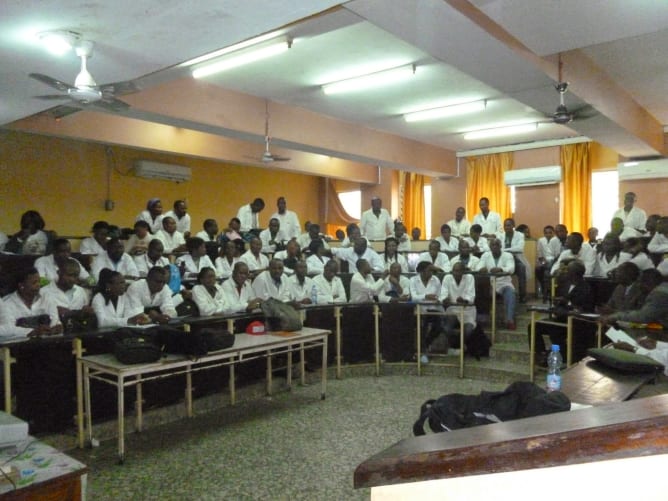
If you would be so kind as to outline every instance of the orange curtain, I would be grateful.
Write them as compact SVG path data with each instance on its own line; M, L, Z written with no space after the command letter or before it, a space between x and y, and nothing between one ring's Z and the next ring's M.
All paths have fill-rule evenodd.
M488 197L490 204L490 210L499 213L502 220L511 216L510 191L504 182L504 172L513 168L514 156L512 152L506 152L475 157L467 157L466 161L467 191L466 216L469 221L473 220L474 215L480 212L479 207L479 198Z
M329 235L334 235L337 229L344 229L349 223L359 223L359 220L354 218L348 214L341 203L333 181L328 178L321 178L320 190L321 198L324 202L320 208L320 220L324 222L324 228L321 222L321 229L325 231Z
M403 190L402 218L409 234L414 227L420 228L422 236L426 234L425 209L424 191L425 179L423 175L410 172L402 172Z
M561 146L560 151L561 164L564 172L563 192L563 215L562 220L570 232L580 232L586 237L586 233L591 224L592 217L591 188L591 175L592 171L590 159L590 143L581 143Z

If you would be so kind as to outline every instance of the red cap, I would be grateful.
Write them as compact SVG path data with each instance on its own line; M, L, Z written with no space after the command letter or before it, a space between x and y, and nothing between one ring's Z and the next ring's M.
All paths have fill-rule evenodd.
M256 321L251 322L246 328L246 333L253 335L260 335L265 334L266 331L264 323L256 320Z

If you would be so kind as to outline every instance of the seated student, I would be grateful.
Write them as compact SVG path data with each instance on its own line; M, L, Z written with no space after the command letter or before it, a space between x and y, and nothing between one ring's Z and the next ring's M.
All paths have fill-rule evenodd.
M412 250L411 240L407 234L407 230L405 225L400 221L396 221L394 227L394 237L398 241L398 246L397 250L400 252L408 252Z
M624 221L619 217L615 217L611 220L610 227L610 232L618 237L623 244L628 238L635 237L637 233L634 229L624 225Z
M374 296L379 295L384 285L384 281L380 279L375 280L371 272L372 271L370 263L365 258L360 258L355 262L357 271L352 276L350 287L350 303L366 303L375 301ZM366 239L358 239L355 244L361 240L366 244Z
M617 311L624 311L639 308L645 298L640 282L640 271L635 264L628 262L624 262L617 267L612 277L617 284L611 296L606 304L598 307L599 314L610 314Z
M147 276L149 270L153 267L157 266L164 267L169 265L169 260L163 254L164 247L162 241L154 237L149 244L146 253L134 257L134 262L138 272L138 276L143 277Z
M63 327L59 317L57 306L51 297L40 292L40 278L36 268L29 268L17 274L16 279L16 291L4 297L0 302L0 341L12 338L28 337L29 338L59 334L63 332ZM36 323L35 316L45 315L49 318Z
M234 265L231 279L225 281L222 285L224 296L225 304L228 305L230 311L235 312L245 311L250 312L260 307L262 299L256 297L251 285L249 278L250 273L248 267L244 262L240 261Z
M344 248L351 247L354 240L362 236L361 231L358 225L354 223L349 223L346 228L346 235L341 244L340 247Z
M536 253L536 260L535 275L544 303L548 299L550 288L549 276L552 265L555 259L560 253L560 244L554 233L554 227L551 225L546 225L543 230L543 236L537 240Z
M332 248L332 254L338 258L344 260L348 263L348 269L353 270L357 269L356 263L360 259L365 259L371 268L371 271L380 273L384 271L384 267L383 262L377 252L368 247L368 241L363 237L359 237L352 241L354 242L352 248Z
M295 264L294 274L287 278L289 293L292 300L299 304L312 304L311 296L315 285L312 278L307 275L308 270L307 263L303 261L300 261Z
M519 292L519 303L526 303L526 292L527 272L528 264L524 255L525 238L523 233L514 229L515 224L513 218L506 218L503 223L503 232L497 236L503 243L503 250L512 254L515 261L515 270L514 275L517 276Z
M500 239L492 239L489 244L491 249L480 257L479 271L485 273L498 273L513 274L515 267L515 261L511 253L502 251ZM505 315L506 327L510 330L516 330L515 317L516 295L511 276L508 275L496 277L496 289L494 292L502 296L505 308ZM489 282L492 282L492 277Z
M71 247L70 242L66 239L59 238L54 241L53 246L53 253L48 255L37 258L34 264L40 276L51 281L56 281L59 275L58 272L61 267L69 261L73 261L79 264L79 280L84 281L88 279L89 274L77 260L71 257Z
M217 284L215 270L211 267L205 267L200 270L198 274L198 284L193 287L192 292L192 296L193 300L197 305L201 316L205 316L220 315L233 312L232 305L226 304L224 291L221 285Z
M489 245L487 239L481 236L482 234L482 229L481 225L477 224L473 224L470 228L470 236L465 238L470 244L472 249L472 253L477 256L481 256L485 252L489 252Z
M324 246L326 250L329 250L329 246L320 233L320 226L314 223L310 223L308 228L308 232L300 235L297 240L297 241L302 252L307 251L311 241L319 239L323 241Z
M183 200L176 200L173 205L173 209L167 212L163 217L171 217L175 220L177 227L177 231L181 232L186 240L189 238L191 233L191 218L187 211L187 203Z
M50 298L57 306L59 317L62 321L63 317L73 312L80 311L84 314L90 314L94 315L94 311L89 304L90 300L87 291L81 287L76 283L79 281L81 265L75 260L71 259L62 264L58 269L57 274L57 278L41 289L41 293Z
M239 260L238 253L238 249L236 245L233 241L226 241L222 247L220 256L216 258L215 262L216 274L219 277L223 279L227 279L231 277L234 266Z
M418 227L414 227L411 231L411 237L413 241L419 241L421 238L421 229Z
M309 275L315 275L323 273L325 265L330 261L329 257L325 255L326 250L322 239L315 239L317 240L312 240L309 246L309 256L306 260L307 267ZM297 245L294 247L298 249Z
M384 267L384 270L389 270L392 264L398 263L403 273L408 273L408 264L406 258L402 254L398 253L398 240L394 237L388 237L385 241L385 247L382 255L382 259Z
M458 252L459 240L451 235L451 227L447 224L443 224L440 229L441 235L434 240L439 242L441 252L448 253Z
M209 218L204 220L203 225L203 230L197 233L195 237L201 238L205 242L218 242L219 236L218 234L219 232L217 221Z
M260 232L259 237L262 242L262 253L274 253L279 248L283 247L288 239L286 235L280 227L280 221L276 217L269 220L269 226Z
M455 214L455 218L447 222L448 225L451 229L452 236L460 239L469 235L471 223L465 219L466 212L464 207L457 207Z
M449 348L460 349L460 315L463 309L464 331L464 341L468 340L472 334L476 326L475 287L475 279L473 275L464 273L465 269L463 262L456 262L452 268L452 274L446 275L443 279L439 299L446 308L444 322L444 328Z
M629 256L629 261L635 264L642 271L649 269L655 268L654 264L650 257L643 250L643 243L640 238L630 237L623 243L623 252Z
M580 260L585 266L585 275L592 275L596 261L596 255L593 249L589 246L583 246L584 240L582 234L578 232L571 232L566 239L566 250L561 252L551 268L551 275L555 275L561 267L562 261L567 262L576 259Z
M618 237L610 233L605 236L603 240L597 248L596 261L592 275L598 277L609 278L617 267L621 264L629 260L631 256L626 253L622 253L622 244Z
M230 219L227 227L220 236L221 244L225 241L241 242L243 244L243 240L240 227L241 223L238 217L234 217Z
M536 358L541 365L546 365L547 355L543 335L549 335L552 344L558 344L565 354L566 350L567 326L568 312L590 313L594 311L594 297L588 283L584 280L585 270L584 264L577 259L570 261L566 268L566 279L563 285L558 291L558 296L554 298L555 316L551 322L560 322L564 325L557 325L540 321L536 321ZM582 359L586 354L587 348L594 346L596 326L594 323L574 319L573 323L574 327L573 348L574 361ZM530 324L527 329L530 343L531 327Z
M163 209L161 201L159 198L153 198L147 201L146 209L139 214L134 221L144 220L149 224L150 230L154 235L162 229Z
M524 235L525 240L531 238L530 227L526 224L521 224L517 225L516 230Z
M82 240L80 246L80 253L84 255L100 255L106 252L106 247L109 236L109 224L105 221L97 221L93 224L92 231L92 237L88 237Z
M345 239L346 235L344 231L339 228L340 229L337 229L335 233L335 237L337 241L341 242Z
M441 284L437 277L433 276L434 267L427 261L420 261L416 267L417 275L410 278L410 288L411 300L415 302L433 302L435 305L420 305L421 313L427 313L430 309L443 313L443 308L438 302L441 286ZM437 316L429 316L425 315L422 319L421 353L421 363L428 363L429 359L427 355L431 344L441 333L441 317ZM439 244L436 242L432 241L432 243Z
M664 216L659 218L656 223L655 232L651 238L647 245L647 252L654 254L661 254L668 253L668 217Z
M660 273L656 270L651 269L642 273L641 280L641 284L643 291L647 293L646 297L640 308L634 310L620 311L604 316L600 317L599 321L604 325L611 325L619 321L639 323L656 323L661 324L664 328L668 327L668 282L664 282Z
M324 265L323 273L312 278L318 290L318 304L337 303L347 303L347 296L342 281L337 275L339 267L335 260L330 260Z
M178 257L175 264L186 272L182 275L186 278L192 278L198 275L201 270L206 267L215 269L214 266L206 252L205 242L201 239L197 237L187 239L186 246L188 253Z
M284 266L282 261L278 259L272 258L269 262L268 270L263 271L253 280L252 285L255 297L265 300L271 298L276 299L280 301L287 302L292 300L291 292L288 281L288 277L284 273Z
M91 269L91 275L97 280L99 280L99 276L102 269L107 268L118 272L123 276L129 278L135 278L139 276L139 272L134 261L129 255L124 252L124 244L117 238L113 238L108 241L106 253L96 256Z
M471 252L472 250L469 242L463 238L459 242L459 254L453 257L450 261L450 263L453 268L455 263L462 263L466 271L477 271L479 265L480 259L477 257L472 255Z
M249 250L240 256L239 260L247 265L251 275L251 279L254 279L257 275L269 268L269 259L265 255L261 253L262 243L258 237L252 237L249 246Z
M134 223L134 232L125 243L125 248L127 253L132 256L138 256L146 253L150 242L156 237L151 234L149 224L145 221L141 220Z
M149 270L146 279L134 281L128 288L126 293L130 300L134 308L137 308L146 313L154 323L164 324L177 315L170 288L167 285L167 275L164 268L159 266L155 266Z
M109 327L124 327L130 325L144 325L152 322L150 317L144 313L143 308L133 304L129 296L125 294L126 288L125 280L122 274L107 268L103 268L100 272L98 281L93 299L91 303L96 315L98 323L98 327L102 328Z
M442 272L447 273L451 271L451 266L450 261L447 255L440 251L440 243L436 240L431 240L429 244L428 251L420 253L419 258L419 262L427 262L432 265L432 270L436 272Z
M5 247L5 252L27 255L44 255L47 251L49 240L48 235L44 232L45 222L41 215L36 210L29 210L22 214L20 221L20 230L7 240Z
M237 216L240 222L240 230L242 234L254 229L258 229L261 227L259 221L259 214L265 207L265 201L261 198L255 198L251 203L243 205L238 209Z
M389 267L388 273L384 280L384 286L379 295L379 302L383 303L392 302L399 302L410 301L410 281L407 277L402 275L402 270L401 266L398 262L394 262Z
M185 252L186 248L186 243L182 233L176 230L176 223L174 219L170 217L163 217L162 222L163 228L156 233L155 237L162 241L165 254L175 254Z
M598 248L599 242L598 237L599 231L596 227L592 227L588 229L587 234L587 244L595 250L599 249Z

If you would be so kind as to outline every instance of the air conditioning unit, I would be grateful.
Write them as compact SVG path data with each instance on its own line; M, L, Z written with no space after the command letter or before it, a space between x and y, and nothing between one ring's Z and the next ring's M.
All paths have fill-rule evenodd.
M507 186L518 186L520 187L553 184L560 183L562 179L562 171L561 166L547 166L542 167L522 169L506 171L504 174L504 181Z
M662 159L626 162L618 165L618 177L619 181L646 179L651 179L664 178L668 177L668 159Z
M177 182L182 182L191 180L192 175L191 168L178 165L161 163L147 160L137 160L134 164L134 174L139 177L154 179L162 179Z

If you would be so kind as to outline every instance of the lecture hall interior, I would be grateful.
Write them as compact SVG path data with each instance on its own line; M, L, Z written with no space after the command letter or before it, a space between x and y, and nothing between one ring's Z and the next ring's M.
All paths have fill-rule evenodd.
M422 239L435 238L460 205L469 221L479 212L478 199L488 196L492 210L529 226L534 241L545 225L563 223L586 236L589 227L598 225L600 238L608 231L612 212L622 206L624 194L632 191L647 214L667 215L668 165L666 138L668 114L668 3L647 0L557 0L307 0L99 1L5 1L0 8L0 166L1 233L17 233L22 213L35 209L45 218L46 228L71 241L74 252L96 220L130 228L150 198L160 198L167 211L175 200L186 200L194 234L206 218L215 218L222 230L241 206L260 196L268 205L259 218L264 229L280 195L303 222L319 223L324 234L331 235L359 217L348 213L338 194L353 194L363 212L376 196L393 217L422 230ZM411 402L403 413L409 420L383 437L359 439L350 454L332 445L314 471L267 473L266 486L243 477L242 468L207 485L187 486L189 474L200 483L204 477L184 468L178 487L166 478L145 484L137 468L153 468L150 454L164 454L153 444L131 443L125 466L108 466L115 453L115 428L109 433L108 464L96 464L89 450L64 450L87 464L90 499L153 498L182 499L190 493L204 499L243 498L343 499L352 498L401 499L412 496L437 499L430 482L453 482L451 500L472 486L461 479L480 478L479 488L499 488L511 481L544 482L542 473L569 462L565 459L505 471L505 475L532 473L496 482L491 465L457 479L416 475L421 491L374 491L372 481L353 489L353 473L358 464L411 435L411 426L421 402L444 393L503 388L496 382L464 383L454 375L450 386L431 368L419 378L408 370L367 379L375 385L394 378ZM291 407L312 419L313 406L330 405L340 393L355 391L367 375L350 372L339 382L331 371L326 401L318 401L290 394L280 409L249 410L262 434L262 419ZM583 478L625 470L612 464L602 474L595 459L567 478ZM44 49L44 41L52 34L63 34L72 47L57 55ZM290 435L276 440L286 455L306 461L310 451L290 455L302 442ZM228 408L229 418L248 445L255 430ZM169 450L170 443L159 436L157 420L141 437L152 437ZM138 164L168 170L152 177L141 177ZM183 167L179 179L169 179L169 166ZM174 445L173 465L188 457ZM226 426L203 412L206 426ZM280 470L281 449L269 467ZM503 180L508 172L516 172L511 187ZM342 398L332 414L352 403ZM655 464L646 458L642 467L654 472ZM541 178L557 166L558 177ZM192 433L176 440L184 446ZM182 415L179 428L190 426ZM320 387L316 377L308 388Z

